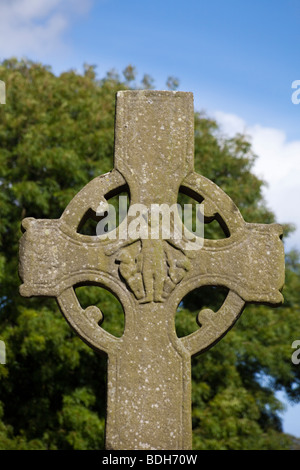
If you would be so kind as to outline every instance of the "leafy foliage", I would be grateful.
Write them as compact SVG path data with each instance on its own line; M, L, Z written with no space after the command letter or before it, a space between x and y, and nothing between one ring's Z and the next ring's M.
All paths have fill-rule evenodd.
M109 71L104 79L98 80L93 66L85 65L83 75L70 70L56 77L49 67L28 61L11 59L0 64L0 75L7 85L6 105L0 107L0 323L0 337L6 344L6 365L0 365L0 449L103 449L106 390L106 359L96 354L79 339L66 322L53 299L45 298L24 299L18 295L18 242L21 235L20 222L26 216L41 218L58 218L72 197L93 177L111 170L113 163L115 92L129 86L136 77L136 69L130 65L124 70L124 83L116 71ZM193 359L193 432L195 449L283 449L291 446L291 438L282 433L279 415L281 404L275 397L275 390L285 390L291 400L299 400L300 368L291 363L291 344L300 328L300 266L298 253L288 253L287 258L286 283L284 290L285 304L277 309L259 305L249 305L234 328L211 350ZM217 123L199 112L195 117L195 169L224 189L239 207L246 221L269 223L274 222L274 214L266 207L261 191L264 183L251 172L255 157L246 138L240 134L231 140L219 134ZM201 288L188 295L181 305L176 318L176 333L180 336L196 329L196 315L205 305L217 311L226 295L225 289ZM76 289L82 306L98 305L105 314L103 327L117 336L121 336L124 326L123 310L114 297L105 290L89 286ZM220 227L208 224L205 236L216 238L222 236ZM153 88L153 79L145 74L142 88ZM169 77L169 87L176 88L179 80ZM189 200L183 194L181 201Z

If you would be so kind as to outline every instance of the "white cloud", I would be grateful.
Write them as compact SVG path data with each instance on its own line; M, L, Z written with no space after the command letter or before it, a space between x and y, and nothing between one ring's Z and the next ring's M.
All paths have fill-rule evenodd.
M233 114L225 113L217 110L214 114L216 119L224 133L231 136L238 132L248 135L251 141L253 150L258 157L253 170L255 174L267 182L268 186L264 190L264 196L269 206L277 216L278 222L285 223L290 222L296 224L297 230L287 241L287 246L290 247L296 246L300 249L300 166L300 140L293 141L289 142L284 131L280 129L262 126L258 124L251 126L247 126L246 122L240 117Z
M33 58L32 56L44 59L46 54L57 52L57 51L67 50L63 40L63 35L69 26L73 17L89 10L92 1L88 0L83 1L79 0L1 0L0 5L0 58L7 58L12 56Z

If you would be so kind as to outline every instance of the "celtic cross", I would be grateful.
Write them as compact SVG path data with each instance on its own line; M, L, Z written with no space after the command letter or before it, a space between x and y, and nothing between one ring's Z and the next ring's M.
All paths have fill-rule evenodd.
M115 136L114 169L109 173L97 177L87 184L71 201L59 219L51 220L27 218L22 221L24 232L20 242L20 276L23 282L19 292L24 296L55 296L65 318L81 338L95 350L106 354L108 359L106 441L106 449L190 449L192 432L191 419L191 356L203 352L220 340L238 319L247 301L279 305L283 299L280 292L284 281L284 257L280 226L246 223L232 200L214 183L194 171L193 157L194 123L193 97L191 93L162 91L122 91L117 94ZM151 206L176 205L179 191L191 196L204 208L205 221L217 219L227 236L220 240L204 239L195 250L192 243L171 234L169 238L159 237L132 237L124 229L130 218L130 208L137 204L149 210ZM193 289L207 285L227 287L229 293L217 313L205 308L198 314L197 321L199 328L193 333L181 338L177 336L175 326L175 313L183 297ZM112 292L121 302L125 316L125 328L122 336L118 338L102 329L103 314L95 305L82 309L73 287L84 284L101 286ZM97 213L99 206L126 188L131 197L127 217L113 231L114 237L99 235L90 236L79 233L78 228L92 210ZM173 225L180 234L183 224L180 218L173 217Z

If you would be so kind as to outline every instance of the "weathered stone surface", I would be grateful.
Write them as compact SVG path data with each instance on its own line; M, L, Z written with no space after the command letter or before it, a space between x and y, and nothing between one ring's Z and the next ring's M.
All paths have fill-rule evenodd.
M108 354L108 373L106 439L106 449L191 449L191 356L205 351L223 337L240 316L246 302L259 302L277 305L283 301L281 292L284 280L284 257L280 225L247 224L231 199L211 181L193 171L193 98L191 93L148 91L124 91L117 94L114 169L109 173L95 178L78 193L58 220L37 220L29 218L23 220L24 234L20 242L20 275L23 281L19 292L24 296L55 296L63 314L81 338L96 350ZM148 210L155 204L175 205L179 190L192 195L203 203L205 218L217 218L228 236L221 240L203 240L198 249L193 249L184 237L178 238L176 234L182 231L182 221L174 215L171 235L167 239L161 234L158 238L125 236L129 221L135 218L130 214L115 230L112 238L101 236L88 236L78 233L78 227L90 210L97 212L100 203L104 204L110 195L123 191L126 187L130 193L130 207L140 204ZM174 323L175 314L179 303L188 292L203 285L225 286L230 290L219 312L204 310L198 314L199 330L183 338L177 338ZM101 311L94 305L82 310L73 287L79 283L100 285L113 292L121 302L125 312L125 329L122 338L116 338L99 326L103 318ZM147 227L153 229L153 219L147 218Z

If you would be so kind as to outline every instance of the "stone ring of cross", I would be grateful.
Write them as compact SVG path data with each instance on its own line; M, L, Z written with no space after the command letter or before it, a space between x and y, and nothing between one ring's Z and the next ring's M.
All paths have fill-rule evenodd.
M20 243L20 275L23 281L20 292L24 296L42 295L55 297L66 319L81 338L97 351L106 353L108 357L108 386L106 432L106 449L191 449L191 356L205 351L223 337L239 318L247 301L279 305L283 300L281 291L284 281L284 256L281 226L247 223L234 203L217 185L194 171L194 121L193 98L192 93L157 91L124 91L117 94L115 132L114 169L109 173L97 177L85 186L71 201L60 218L55 220L27 219L23 221L24 234ZM79 233L79 228L91 212L96 213L99 205L105 206L110 197L125 190L130 194L130 206L137 204L150 209L151 205L172 207L177 201L179 192L189 195L203 206L205 221L218 220L227 238L215 240L203 239L197 250L174 234L182 231L182 220L174 215L172 235L167 238L132 237L123 229L129 218L124 219L110 236L90 236ZM197 317L199 328L193 333L178 339L175 329L175 313L183 297L195 288L206 285L227 287L229 293L217 313L209 309L202 310ZM118 339L99 326L104 316L95 305L82 310L73 286L97 284L111 291L122 302L125 318L125 328L122 336Z

